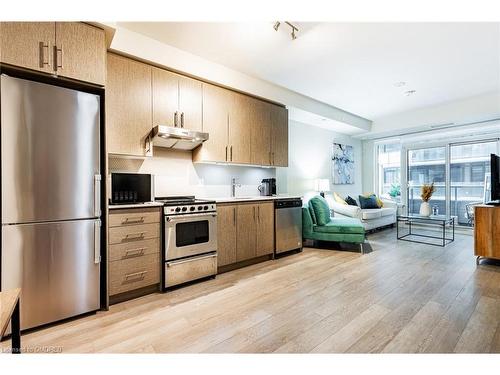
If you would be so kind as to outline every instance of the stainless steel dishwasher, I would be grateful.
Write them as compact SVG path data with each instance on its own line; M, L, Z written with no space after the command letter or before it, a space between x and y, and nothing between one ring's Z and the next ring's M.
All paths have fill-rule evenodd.
M280 199L276 199L274 204L275 208L275 254L279 254L293 250L302 249L302 202L301 198L282 198Z

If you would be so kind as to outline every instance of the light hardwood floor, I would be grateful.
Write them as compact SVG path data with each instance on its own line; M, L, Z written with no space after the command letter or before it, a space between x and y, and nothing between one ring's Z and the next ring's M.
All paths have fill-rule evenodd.
M165 294L156 294L112 306L110 310L25 335L22 339L25 346L57 346L66 352L250 352L254 353L285 352L289 353L374 352L430 352L437 353L460 352L500 352L500 266L491 264L476 266L473 254L473 240L471 236L457 235L457 240L444 248L413 243L396 241L394 230L387 230L368 236L374 251L368 254L307 248L301 253L220 275L216 279L196 284ZM4 348L9 345L8 341L1 344Z

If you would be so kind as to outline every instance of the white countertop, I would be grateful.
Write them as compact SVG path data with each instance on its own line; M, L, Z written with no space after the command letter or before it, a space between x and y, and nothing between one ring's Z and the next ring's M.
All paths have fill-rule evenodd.
M264 201L281 199L296 198L303 198L297 195L292 195L280 194L275 196L256 196L232 197L200 198L202 199L213 200L217 203L236 203L240 202L259 201Z
M164 203L160 202L144 202L146 203L126 204L109 204L109 208L110 210L119 209L142 208L161 207L162 207Z

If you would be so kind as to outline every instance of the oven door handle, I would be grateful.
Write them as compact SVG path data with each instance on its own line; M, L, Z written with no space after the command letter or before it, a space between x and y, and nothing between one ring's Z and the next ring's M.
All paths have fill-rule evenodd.
M198 256L192 257L187 258L189 259L184 259L176 261L169 261L166 263L167 267L173 266L181 264L190 262L196 260L200 260L208 258L214 258L218 256L217 253L213 253L211 254Z
M212 212L214 213L206 213L194 214L182 215L170 216L166 216L165 219L167 222L171 222L190 221L190 219L197 219L205 217L209 218L210 217L217 217L217 212Z

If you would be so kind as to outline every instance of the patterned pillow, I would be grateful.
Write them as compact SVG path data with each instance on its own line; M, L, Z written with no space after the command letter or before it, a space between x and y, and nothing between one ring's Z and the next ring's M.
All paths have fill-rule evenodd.
M384 205L383 201L377 196L373 193L366 193L362 195L367 198L373 196L374 196L377 202L378 208L382 208Z
M380 208L377 203L377 201L375 195L372 195L368 197L362 196L364 195L359 195L359 200L361 209L376 209Z

